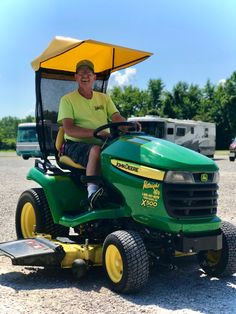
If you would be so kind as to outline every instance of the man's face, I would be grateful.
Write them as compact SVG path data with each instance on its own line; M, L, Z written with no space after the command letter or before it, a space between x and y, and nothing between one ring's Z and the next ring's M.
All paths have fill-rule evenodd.
M96 76L90 68L86 66L81 66L83 67L80 67L75 75L76 80L78 83L80 87L92 88L92 86L96 78Z

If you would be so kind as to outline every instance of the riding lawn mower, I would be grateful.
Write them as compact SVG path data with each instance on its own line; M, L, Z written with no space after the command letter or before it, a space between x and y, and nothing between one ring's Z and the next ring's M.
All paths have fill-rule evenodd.
M58 127L57 120L58 106L61 96L75 89L74 70L77 62L84 59L90 60L94 63L97 76L94 89L106 93L107 84L111 73L136 64L148 58L151 53L90 40L77 40L69 38L56 37L42 54L32 62L36 75L36 120L38 137L42 156L29 171L26 179L35 181L40 187L24 191L20 196L16 211L16 228L17 240L0 244L0 254L10 257L14 265L70 268L78 278L84 276L90 267L103 266L110 288L119 293L130 293L140 290L148 281L150 267L160 264L173 269L179 256L195 255L199 265L207 275L217 277L236 273L236 227L230 223L221 221L217 214L219 168L213 160L191 150L136 130L133 122L112 123L102 126L94 131L94 137L98 138L101 130L110 129L111 139L103 143L101 155L102 177L86 177L85 169L80 165L73 162L69 157L60 154L60 149L63 144L63 129ZM84 206L87 195L86 184L92 180L103 187L106 196L97 208Z

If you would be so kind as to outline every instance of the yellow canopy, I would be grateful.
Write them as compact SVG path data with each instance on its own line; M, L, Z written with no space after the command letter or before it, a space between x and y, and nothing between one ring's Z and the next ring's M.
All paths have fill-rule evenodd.
M59 70L64 71L75 72L76 63L81 60L86 59L91 60L94 64L96 73L102 72L106 70L111 70L112 72L129 67L142 61L148 58L152 53L141 51L119 46L92 40L81 40L65 37L56 36L50 43L44 52L31 63L32 67L36 72L40 68Z

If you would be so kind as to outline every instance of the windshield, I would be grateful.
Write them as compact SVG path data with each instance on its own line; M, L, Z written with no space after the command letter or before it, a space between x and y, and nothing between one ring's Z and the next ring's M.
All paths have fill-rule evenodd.
M37 142L38 140L37 134L36 131L36 127L32 126L30 127L19 127L18 129L17 138L17 142Z
M78 85L74 78L74 73L62 73L58 71L49 71L45 69L40 69L40 71L36 72L36 94L37 98L36 105L36 127L38 136L38 140L40 145L40 149L44 156L54 155L55 151L55 141L58 130L57 118L60 100L62 96L77 89ZM104 73L96 74L96 81L93 89L101 92L105 92L106 90L110 73L108 72Z

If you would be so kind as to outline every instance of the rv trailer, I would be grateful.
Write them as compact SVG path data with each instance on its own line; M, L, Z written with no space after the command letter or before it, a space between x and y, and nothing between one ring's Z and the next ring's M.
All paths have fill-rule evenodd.
M36 124L35 122L31 122L29 123L20 123L18 126L17 133L16 152L18 156L22 156L23 159L28 159L31 157L41 157L41 155L36 128Z
M142 117L132 117L127 120L130 121L139 121L142 126L142 131L152 136L159 138L165 139L200 153L211 158L215 157L214 156L215 150L215 146L216 132L215 123L205 122L201 121L187 120L183 120L167 118L163 118L156 116L147 115Z

